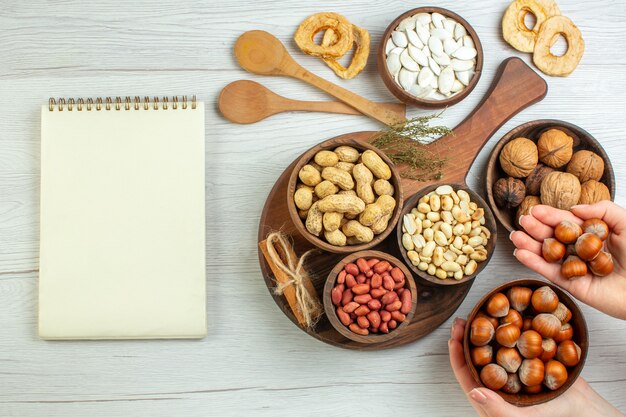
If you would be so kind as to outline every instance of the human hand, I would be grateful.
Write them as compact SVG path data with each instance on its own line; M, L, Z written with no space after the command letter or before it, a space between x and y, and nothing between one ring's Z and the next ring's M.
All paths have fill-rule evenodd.
M592 417L600 416L607 417L625 417L621 413L595 392L584 379L579 377L570 388L561 395L553 400L539 405L521 408L509 404L495 392L478 385L474 380L465 361L463 350L463 336L466 322L458 317L454 321L451 331L451 338L448 343L450 362L455 375L461 387L479 416L484 417Z
M609 315L626 320L626 306L623 302L626 292L626 210L609 201L603 201L592 205L573 206L570 212L543 205L534 206L529 215L522 216L519 222L526 232L522 231L515 231L511 233L510 238L516 247L514 255L521 263L568 291L579 300ZM613 273L604 277L595 277L589 273L583 277L572 280L565 279L560 273L560 264L547 263L543 258L541 252L542 243L545 238L552 237L554 227L563 220L569 220L580 225L585 219L599 218L606 222L611 230L609 237L606 242L607 248L612 255L615 266Z

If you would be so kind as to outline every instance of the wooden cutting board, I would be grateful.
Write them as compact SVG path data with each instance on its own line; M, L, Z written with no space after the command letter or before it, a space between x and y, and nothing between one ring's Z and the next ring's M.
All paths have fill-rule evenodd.
M547 93L547 83L519 58L509 58L501 64L491 87L481 102L462 123L453 129L453 133L428 145L432 151L452 158L442 169L443 179L423 182L406 179L402 179L405 201L421 189L435 183L466 184L466 177L476 157L486 142L503 124L520 111L544 98ZM427 285L416 279L418 286L418 299L415 317L403 331L390 341L374 344L364 344L348 340L332 328L327 318L323 317L314 329L302 329L319 340L340 347L362 350L379 350L402 345L412 342L432 332L454 313L469 291L473 281L453 286L443 286ZM287 188L294 161L280 176L268 196L260 220L258 241L263 240L271 230L281 230L293 238L295 251L299 255L313 247L298 233L290 218L287 207ZM306 264L320 299L328 272L342 259L342 255L321 252ZM297 326L297 321L284 297L273 293L274 282L272 273L260 251L259 257L262 274L271 295L286 316ZM387 239L373 249L390 253L401 259L395 239L396 234L392 232ZM353 139L367 141L377 132L357 132L339 136L335 139L349 137ZM399 166L400 172L407 167Z

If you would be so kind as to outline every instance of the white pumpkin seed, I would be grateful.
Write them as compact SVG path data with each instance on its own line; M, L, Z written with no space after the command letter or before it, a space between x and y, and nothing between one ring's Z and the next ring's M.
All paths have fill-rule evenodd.
M451 36L453 35L455 27L456 27L457 23L455 20L448 18L443 22L444 24L444 28L450 35Z
M418 98L422 98L426 97L432 92L432 88L429 86L423 88L417 84L413 86L412 86L410 90L409 91L410 94Z
M454 36L455 40L458 40L462 38L466 35L467 35L467 31L465 27L459 23L457 23L454 30Z
M446 94L450 93L455 80L454 72L451 66L446 66L441 72L438 78L438 89L442 94Z
M443 41L447 39L451 39L452 37L451 35L447 30L443 29L436 28L431 31L431 37L435 37Z
M416 82L418 73L414 71L410 71L403 67L399 72L398 79L400 84L404 90L408 91Z
M471 36L467 35L466 34L463 38L463 45L467 47L470 47L475 48L475 45Z
M451 61L452 68L456 71L467 71L473 68L474 66L474 62L470 60L462 60L454 58Z
M432 89L436 91L438 88L438 77L436 76L431 80L431 84L430 85ZM430 95L434 94L433 93L432 91Z
M451 55L455 58L462 60L470 60L477 56L477 50L472 47L471 47L464 46L459 48Z
M412 59L413 58L419 65L424 66L428 66L428 58L422 51L422 50L412 45L408 45L408 52Z
M452 93L456 93L462 91L464 88L464 86L459 80L455 79L452 86L451 91Z
M400 31L395 31L391 34L394 44L400 47L406 47L408 44L408 40L405 33Z
M442 14L435 12L431 15L432 22L435 28L443 28L444 26L445 17Z
M389 38L386 44L385 51L386 54L389 54L391 50L395 48L396 46L393 42L392 38Z
M389 71L393 76L397 75L401 68L400 55L401 54L394 53L390 53L387 57L386 61L387 67Z
M430 50L433 54L440 55L444 53L443 49L443 45L442 41L438 38L431 36L428 41L428 46Z
M457 79L464 85L466 86L468 85L471 78L471 74L470 71L457 71L456 74Z
M410 71L416 72L420 69L417 63L417 62L410 57L408 53L408 49L405 49L400 55L400 59L401 65Z
M431 56L431 52L427 45L421 50L424 55L428 57Z
M409 47L412 45L420 49L424 47L424 46L416 32L412 29L406 29L406 32L407 38L409 42Z
M435 55L434 53L432 57L435 62L441 66L449 66L451 61L449 56L445 53L441 55Z
M416 19L416 23L420 23L422 25L427 25L431 23L431 14L429 13L419 13L413 17L417 18Z
M443 43L444 48L444 52L449 55L450 55L456 51L459 47L459 46L455 40L451 39L445 39Z
M440 67L431 56L428 58L429 62L429 67L436 76L439 76L441 72L441 68Z
M411 28L415 27L416 17L412 16L401 21L396 30L401 31L402 31L410 27Z
M434 75L432 71L429 67L425 67L419 72L418 77L418 83L420 87L425 88L429 86L431 82L434 77ZM398 62L399 64L399 59Z
M416 32L422 43L426 45L427 44L430 37L430 32L428 28L421 26L416 26Z

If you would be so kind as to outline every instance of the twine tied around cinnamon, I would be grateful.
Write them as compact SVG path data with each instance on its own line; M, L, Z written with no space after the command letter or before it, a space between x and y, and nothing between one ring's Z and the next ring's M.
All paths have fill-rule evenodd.
M287 236L280 232L271 232L266 239L266 250L271 262L281 271L287 276L287 280L277 281L277 285L274 291L277 294L282 295L285 290L290 287L294 287L296 301L306 327L313 327L321 315L323 310L316 293L311 294L305 283L308 279L306 272L303 267L306 258L316 251L315 249L305 252L298 261L289 243ZM282 258L276 249L275 245L277 245L284 256Z

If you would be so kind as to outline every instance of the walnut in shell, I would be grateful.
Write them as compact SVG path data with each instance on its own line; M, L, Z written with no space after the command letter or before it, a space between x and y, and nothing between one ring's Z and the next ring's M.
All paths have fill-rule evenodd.
M604 200L611 200L611 196L608 187L604 184L600 182L594 180L590 180L585 182L581 186L581 193L579 201L579 204L592 204Z
M546 165L553 168L559 168L567 164L572 157L573 151L573 138L562 131L558 129L551 129L541 134L537 143L538 152L540 161Z
M539 163L528 176L525 181L526 191L526 195L539 195L540 191L541 184L544 178L550 173L554 171L552 168Z
M569 173L554 171L546 176L542 182L541 187L541 200L542 204L549 205L564 210L568 210L573 206L577 204L580 198L581 192L581 186L578 178L574 175Z
M510 176L516 178L523 178L529 175L538 163L538 152L537 147L534 142L526 138L520 137L508 142L501 151L499 158L502 169Z
M494 200L498 206L509 209L517 207L524 199L526 190L523 182L515 178L510 177L506 178L501 178L494 184L493 189Z
M519 206L516 213L515 224L516 226L520 226L519 224L519 220L521 216L530 214L531 208L542 203L539 197L530 195L531 196L526 196L522 202Z
M578 177L579 181L583 183L589 180L594 180L599 181L603 175L604 171L604 162L602 158L593 152L585 150L575 152L567 166L566 171Z

